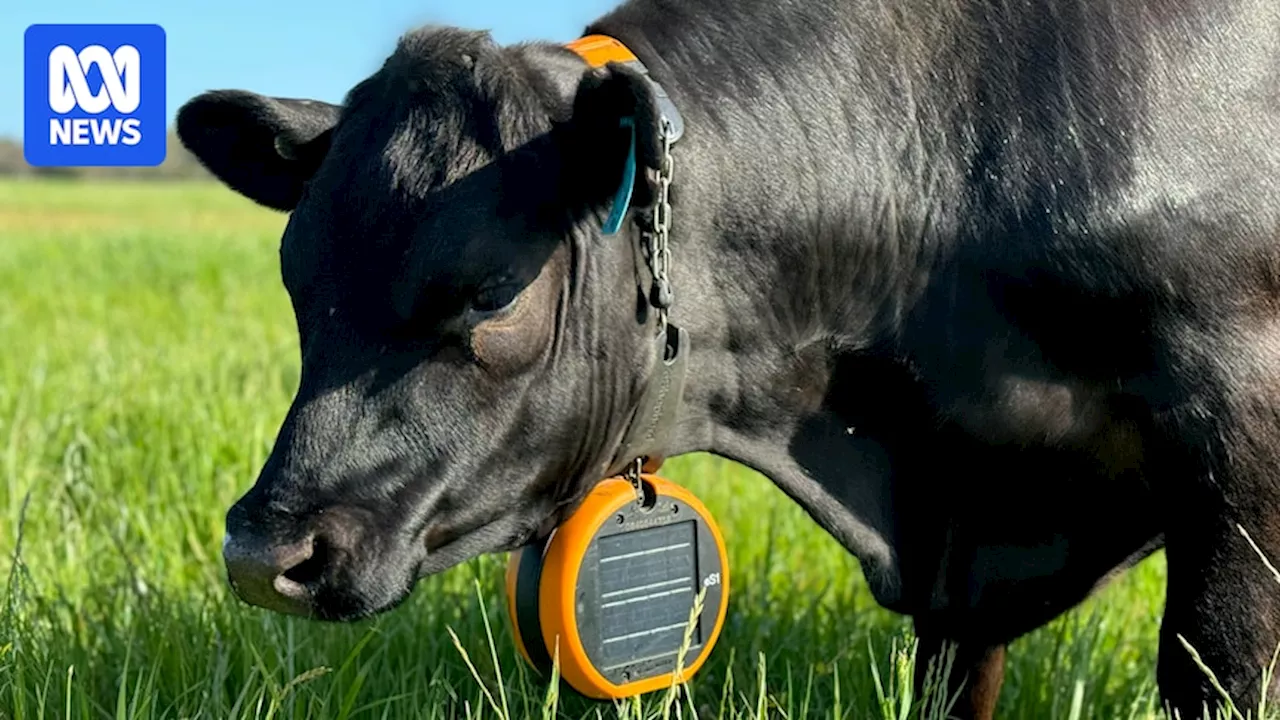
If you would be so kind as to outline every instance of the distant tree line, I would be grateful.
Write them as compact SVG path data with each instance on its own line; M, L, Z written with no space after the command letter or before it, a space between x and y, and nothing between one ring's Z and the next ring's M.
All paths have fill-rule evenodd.
M201 166L197 159L182 146L174 132L170 131L167 137L166 160L156 167L34 167L25 162L21 142L12 139L0 138L0 177L24 176L65 178L72 179L121 178L165 180L198 179L208 179L212 176Z

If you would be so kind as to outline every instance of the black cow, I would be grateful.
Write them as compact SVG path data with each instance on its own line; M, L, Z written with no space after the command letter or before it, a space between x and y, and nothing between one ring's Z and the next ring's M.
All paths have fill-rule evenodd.
M1039 3L941 0L631 0L588 28L625 42L667 92L684 123L671 151L670 324L688 333L686 388L661 456L707 450L765 473L860 560L879 603L914 618L927 656L946 639L959 643L955 677L969 679L960 712L989 718L1001 684L1005 644L1074 606L1108 578L1164 546L1169 575L1158 672L1162 696L1189 718L1218 699L1176 636L1191 643L1240 704L1257 704L1261 671L1280 641L1280 589L1240 529L1280 560L1280 6L1269 0L1045 0ZM228 575L245 601L280 611L346 621L398 604L418 579L480 554L514 548L557 522L598 479L620 469L619 445L657 362L653 258L647 257L665 154L654 86L631 65L590 69L578 55L549 42L498 47L485 34L440 28L407 33L384 65L335 105L221 90L194 97L177 115L180 138L224 183L256 202L292 213L280 247L283 279L296 310L302 357L300 387L258 481L227 515ZM600 232L627 162L627 117L634 118L639 166L630 218L616 237Z

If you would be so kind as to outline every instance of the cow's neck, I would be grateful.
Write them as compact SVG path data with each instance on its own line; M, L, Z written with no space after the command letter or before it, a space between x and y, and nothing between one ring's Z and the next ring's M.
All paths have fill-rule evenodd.
M846 9L824 4L761 3L761 15L728 9L699 18L696 1L688 18L661 17L640 0L624 6L587 30L620 38L641 58L680 107L687 125L675 158L672 270L676 301L670 319L690 331L693 350L685 402L671 455L704 450L744 463L771 478L862 559L882 602L895 602L896 555L891 546L889 471L883 447L855 432L840 393L859 392L839 371L852 353L890 346L940 255L946 205L960 179L930 150L955 118L942 116L959 102L920 79L930 74L929 27L943 35L944 17L913 28L915 47L899 47L880 21L855 28ZM854 51L906 56L882 77ZM769 15L785 28L815 27L809 37L769 35ZM912 95L915 123L903 121L902 90Z
M842 0L804 3L749 0L734 4L695 0L676 6L632 0L586 29L623 40L668 92L685 118L685 135L676 146L671 247L676 299L671 318L695 333L694 347L706 352L722 346L748 363L768 351L779 355L747 376L764 371L810 389L824 373L814 367L820 358L891 344L947 251L946 240L958 236L959 202L967 181L962 166L968 148L956 148L957 127L971 121L966 64L950 55L966 18L948 16L944 3L895 3L889 12L876 0ZM805 391L781 404L798 411L813 407L813 397Z

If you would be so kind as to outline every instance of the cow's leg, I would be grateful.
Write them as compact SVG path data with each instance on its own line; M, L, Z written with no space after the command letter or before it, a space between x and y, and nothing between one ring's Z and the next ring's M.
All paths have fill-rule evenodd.
M918 642L915 675L915 697L923 697L926 680L937 682L937 668L945 668L948 660L946 653L951 652L950 665L945 688L945 698L936 696L929 700L930 714L935 707L943 707L955 698L947 717L959 720L992 720L1004 676L1005 645L968 639L954 640L939 628L932 627L930 622L917 618L915 623ZM933 676L929 677L931 660L934 666ZM942 692L944 688L938 688L933 692Z
M1166 514L1167 596L1160 640L1158 679L1162 696L1185 720L1201 716L1205 702L1213 712L1221 698L1178 637L1185 638L1241 711L1257 709L1262 690L1262 674L1280 643L1280 584L1239 529L1244 528L1268 560L1280 565L1280 337L1263 322L1263 337L1246 337L1244 323L1222 323L1236 331L1233 336L1209 338L1187 332L1170 365L1179 372L1171 382L1176 403L1159 416L1175 446L1159 480Z
M1192 512L1178 513L1177 527L1169 530L1167 547L1168 569L1167 601L1160 637L1158 677L1162 698L1186 720L1200 717L1203 704L1208 703L1211 718L1221 697L1180 639L1184 637L1240 709L1257 708L1261 695L1261 677L1280 641L1280 585L1236 526L1243 526L1269 559L1280 562L1280 526L1275 515L1204 498ZM1274 685L1269 694L1276 697Z

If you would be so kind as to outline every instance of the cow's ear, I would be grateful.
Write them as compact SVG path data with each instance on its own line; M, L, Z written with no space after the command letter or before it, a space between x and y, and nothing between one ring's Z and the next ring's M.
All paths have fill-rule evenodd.
M260 204L278 210L291 211L299 201L304 183L315 173L328 150L331 132L338 119L341 107L318 101L270 97L239 90L220 90L203 93L188 101L177 113L176 128L180 141L213 174L232 189Z
M660 111L652 84L638 71L630 66L612 63L602 67L589 70L583 74L576 91L571 118L562 129L565 170L562 189L570 201L595 208L612 202L623 178L630 146L632 127L635 133L636 170L631 207L649 207L656 198L656 182L649 170L656 172L660 166L661 152ZM624 119L631 123L631 127L624 126Z

